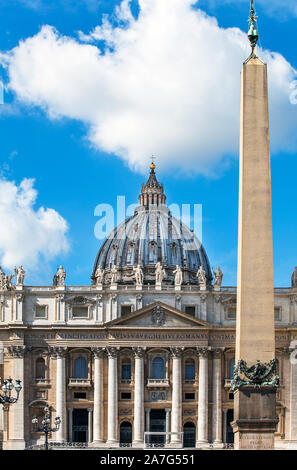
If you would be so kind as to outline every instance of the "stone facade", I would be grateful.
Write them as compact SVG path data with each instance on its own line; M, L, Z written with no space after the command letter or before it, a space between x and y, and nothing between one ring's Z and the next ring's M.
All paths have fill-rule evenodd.
M1 440L4 449L19 449L44 442L42 435L34 432L31 422L33 416L42 414L45 403L53 407L53 417L60 416L62 420L61 430L49 437L52 442L86 442L97 447L129 446L144 447L144 432L171 431L154 445L177 447L188 445L199 447L220 447L232 441L230 422L233 418L233 396L230 391L230 380L235 352L235 324L236 288L221 287L219 291L211 289L201 292L198 285L182 285L177 294L174 286L164 286L160 292L151 285L143 285L140 290L132 286L118 286L114 288L93 286L36 287L22 286L20 290L2 291L1 298L0 343L4 349L4 359L0 367L0 378L11 377L22 380L23 387L18 403L10 407L10 411L0 410ZM277 393L277 411L279 420L275 448L297 448L297 409L295 405L297 390L294 349L297 344L297 290L293 287L275 289L275 325L276 347L281 386ZM163 364L165 370L156 369L155 358Z

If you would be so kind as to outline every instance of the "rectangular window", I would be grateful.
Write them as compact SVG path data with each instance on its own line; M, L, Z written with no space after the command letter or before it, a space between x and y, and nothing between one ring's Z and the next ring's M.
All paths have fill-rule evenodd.
M186 364L185 367L185 380L195 380L195 365L193 364Z
M121 400L131 400L131 392L122 392L121 395Z
M86 398L86 393L80 392L75 392L74 395L74 399L86 399L87 397Z
M195 312L196 310L195 305L186 305L185 308L185 313L186 313L194 317L195 317Z
M47 317L47 306L45 305L36 305L35 308L35 318L38 319L46 319Z
M130 314L132 310L132 305L122 305L121 308L121 316L124 316Z
M195 393L185 393L185 400L195 400Z
M131 365L129 364L122 364L122 371L121 378L124 380L130 380L131 378Z
M275 321L281 321L281 307L275 307L274 310L274 315Z
M230 320L235 320L236 318L236 306L232 307L229 307L227 311L227 318Z
M73 306L72 309L72 318L88 318L88 307L77 306Z

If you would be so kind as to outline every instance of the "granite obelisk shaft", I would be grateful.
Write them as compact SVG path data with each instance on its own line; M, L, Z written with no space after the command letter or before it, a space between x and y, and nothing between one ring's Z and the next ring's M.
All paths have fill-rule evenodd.
M267 65L253 54L243 65L241 77L241 121L240 154L239 211L238 253L237 321L236 328L236 364L240 360L245 361L248 368L260 362L267 363L275 358L274 305L272 225L269 126L267 72ZM233 427L235 434L235 449L272 449L274 444L274 433L277 420L275 416L275 388L263 387L258 388L239 387L234 394L234 418Z

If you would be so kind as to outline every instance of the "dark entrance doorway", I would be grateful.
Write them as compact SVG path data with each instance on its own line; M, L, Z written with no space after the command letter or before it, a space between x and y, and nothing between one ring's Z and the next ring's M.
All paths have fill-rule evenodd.
M183 435L183 447L188 448L194 448L196 445L196 429L195 424L191 422L186 422L183 429L184 434Z
M72 418L73 420L72 434L72 438L73 442L87 442L88 440L88 410L86 409L74 409Z
M132 426L130 422L122 422L120 426L120 444L128 444L132 443Z
M229 443L233 444L234 442L234 436L233 429L231 425L231 422L234 421L234 413L233 409L229 409L227 412L227 428L226 439L227 443Z
M166 430L166 413L164 409L156 410L152 409L150 412L150 432L165 432ZM160 445L160 447L165 445L166 440L166 436L164 435L150 435L149 438L149 443L151 444L155 444Z

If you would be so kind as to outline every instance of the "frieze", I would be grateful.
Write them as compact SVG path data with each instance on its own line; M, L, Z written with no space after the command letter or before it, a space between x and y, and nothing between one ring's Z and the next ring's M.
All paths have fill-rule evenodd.
M208 335L206 334L184 333L186 334L174 333L140 333L142 332L136 333L124 333L118 332L120 333L110 333L110 337L114 339L127 339L150 340L208 340Z
M30 334L26 334L25 337L26 340L47 340L56 339L56 336L58 336L54 333L46 333L42 334L38 333L28 333Z
M71 340L75 340L79 339L83 340L104 339L108 339L108 335L105 333L90 334L76 333L57 333L57 337L60 339Z
M210 336L210 340L219 341L217 342L222 341L235 342L236 338L235 334L211 334Z

